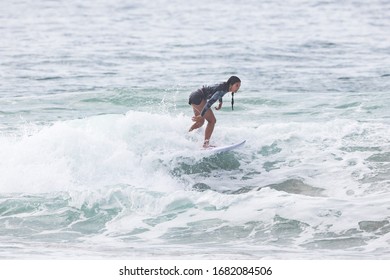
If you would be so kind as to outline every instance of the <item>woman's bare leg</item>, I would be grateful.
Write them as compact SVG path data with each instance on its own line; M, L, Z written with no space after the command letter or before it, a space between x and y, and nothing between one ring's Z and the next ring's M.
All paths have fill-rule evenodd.
M200 115L201 111L206 103L205 99L204 101L203 99L202 101L199 105L191 104L193 108L194 114L196 116ZM200 128L204 123L204 118L199 121L195 122L190 128L189 131L191 131L195 129Z
M213 132L215 126L216 120L216 119L213 112L210 108L205 114L203 119L200 120L194 123L189 130L190 131L191 131L200 127L204 124L204 120L206 119L208 123L207 124L205 132L204 145L202 146L207 147L209 146L209 141ZM192 104L193 109L195 116L198 116L206 103L206 100L202 100L202 102L198 105Z
M204 147L208 147L209 145L209 141L213 132L215 126L216 120L216 119L213 112L210 107L210 109L205 113L204 117L207 121L208 122L206 127L205 134L204 143Z

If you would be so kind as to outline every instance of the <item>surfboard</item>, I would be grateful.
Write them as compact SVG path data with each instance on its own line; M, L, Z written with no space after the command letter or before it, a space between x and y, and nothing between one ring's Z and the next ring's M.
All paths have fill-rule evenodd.
M222 146L213 147L205 149L205 151L213 153L218 153L230 151L238 148L244 145L246 141L247 140L242 140L244 141L235 144Z

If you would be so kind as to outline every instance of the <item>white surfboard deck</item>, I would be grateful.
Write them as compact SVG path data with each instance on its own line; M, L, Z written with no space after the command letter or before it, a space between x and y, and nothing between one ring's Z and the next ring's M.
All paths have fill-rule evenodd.
M240 147L244 145L246 141L247 140L242 140L244 141L235 144L222 146L213 147L205 149L204 150L211 153L219 153L229 151Z

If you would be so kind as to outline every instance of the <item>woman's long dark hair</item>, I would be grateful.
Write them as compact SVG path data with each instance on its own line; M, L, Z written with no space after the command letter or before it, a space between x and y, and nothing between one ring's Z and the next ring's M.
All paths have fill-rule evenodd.
M238 82L242 83L241 82L241 80L236 76L232 76L228 79L227 84L230 86Z
M232 76L228 79L227 83L228 85L228 88L232 85L238 82L242 83L241 82L241 80L236 76ZM234 94L232 91L232 101L231 99L232 110L234 110Z

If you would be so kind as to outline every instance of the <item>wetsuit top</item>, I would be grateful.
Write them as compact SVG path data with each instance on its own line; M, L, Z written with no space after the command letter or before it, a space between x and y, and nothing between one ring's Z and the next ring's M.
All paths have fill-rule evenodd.
M220 103L221 101L222 103L222 98L228 91L229 93L229 87L227 83L223 82L224 83L217 84L213 86L203 86L201 90L204 96L203 98L208 100L201 112L201 116L203 117L204 115L218 99Z

